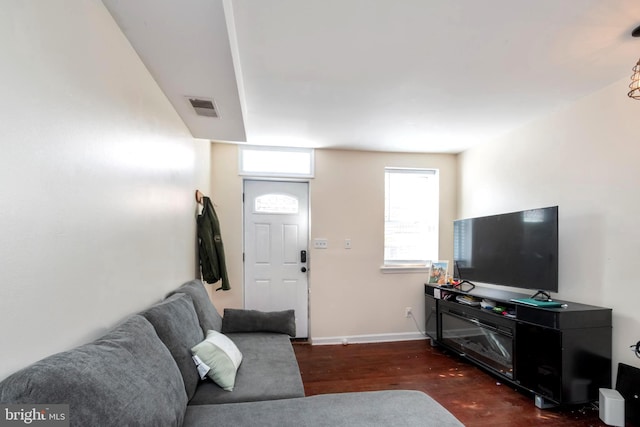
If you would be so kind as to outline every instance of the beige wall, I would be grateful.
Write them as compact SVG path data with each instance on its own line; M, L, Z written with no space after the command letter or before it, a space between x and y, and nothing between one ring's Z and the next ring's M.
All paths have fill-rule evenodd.
M461 155L459 166L459 211L461 217L480 215L559 204L560 273L558 298L613 308L613 339L614 371L619 361L637 365L638 360L628 348L640 339L640 311L638 307L640 288L636 280L640 253L640 200L637 196L640 180L638 130L640 103L626 97L628 80L624 79L548 117L537 121L492 143L480 146Z
M209 190L209 143L193 139L99 0L69 0L62 2L27 0L4 0L0 17L0 37L2 96L0 100L1 153L0 158L0 272L0 378L40 358L90 340L130 314L162 298L166 292L196 275L194 189Z
M404 317L405 307L411 306L421 327L424 320L423 284L427 273L385 274L380 271L383 260L384 166L436 168L440 169L441 197L440 216L442 225L440 232L440 258L452 259L452 223L456 210L456 158L452 155L428 155L329 150L316 150L316 177L310 181L311 215L311 238L328 238L330 248L323 250L310 248L310 319L311 337L316 343L339 342L344 336L353 341L415 338L420 336L412 320ZM237 173L237 147L226 144L214 144L212 150L212 193L221 222L229 273L235 289L225 293L217 292L213 298L218 308L242 306L242 213L241 194L242 180ZM344 249L344 238L351 238L352 249Z
M237 146L233 144L227 144L213 143L211 149L211 192L210 196L219 219L225 252L227 270L231 287L229 291L210 292L217 309L222 313L224 308L243 308L243 264L242 260L243 246L243 223L242 200L243 185L242 179L238 174L238 159Z

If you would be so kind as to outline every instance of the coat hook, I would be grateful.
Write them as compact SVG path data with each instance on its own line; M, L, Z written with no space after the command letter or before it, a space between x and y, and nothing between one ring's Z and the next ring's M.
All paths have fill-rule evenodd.
M197 202L197 203L202 204L202 199L203 201L204 194L198 190L196 190L195 194L195 198Z

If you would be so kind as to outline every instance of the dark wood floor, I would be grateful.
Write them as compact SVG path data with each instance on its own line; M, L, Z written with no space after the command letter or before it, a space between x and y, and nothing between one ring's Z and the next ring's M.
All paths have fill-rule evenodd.
M573 426L607 426L599 420L597 408L593 405L584 405L560 409L541 410L535 407L533 397L518 391L478 368L439 348L430 347L429 341L407 341L394 343L315 346L300 344L294 345L305 389L306 395L359 391L406 389L423 391L444 406L467 427L503 427L548 426L560 427Z

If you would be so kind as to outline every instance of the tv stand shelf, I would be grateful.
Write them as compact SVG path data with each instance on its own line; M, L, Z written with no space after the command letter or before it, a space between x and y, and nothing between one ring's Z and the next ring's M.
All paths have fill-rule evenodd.
M538 406L587 403L598 399L598 388L611 388L611 309L559 300L564 306L556 308L540 308L517 303L511 299L528 298L532 296L498 289L477 287L468 293L455 288L443 288L437 285L425 284L426 331L432 341L458 354L504 380L534 394ZM458 301L457 297L465 295L493 301L504 309L506 315Z

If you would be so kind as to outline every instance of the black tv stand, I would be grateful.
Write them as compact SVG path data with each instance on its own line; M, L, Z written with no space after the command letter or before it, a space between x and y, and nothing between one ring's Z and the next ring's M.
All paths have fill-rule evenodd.
M532 393L535 397L535 405L541 408L567 404L582 404L598 400L598 388L611 388L611 327L612 309L562 301L564 307L544 308L515 303L512 299L530 298L526 295L490 288L477 287L466 292L456 288L442 288L433 284L425 284L426 331L433 344L442 346L522 390Z

